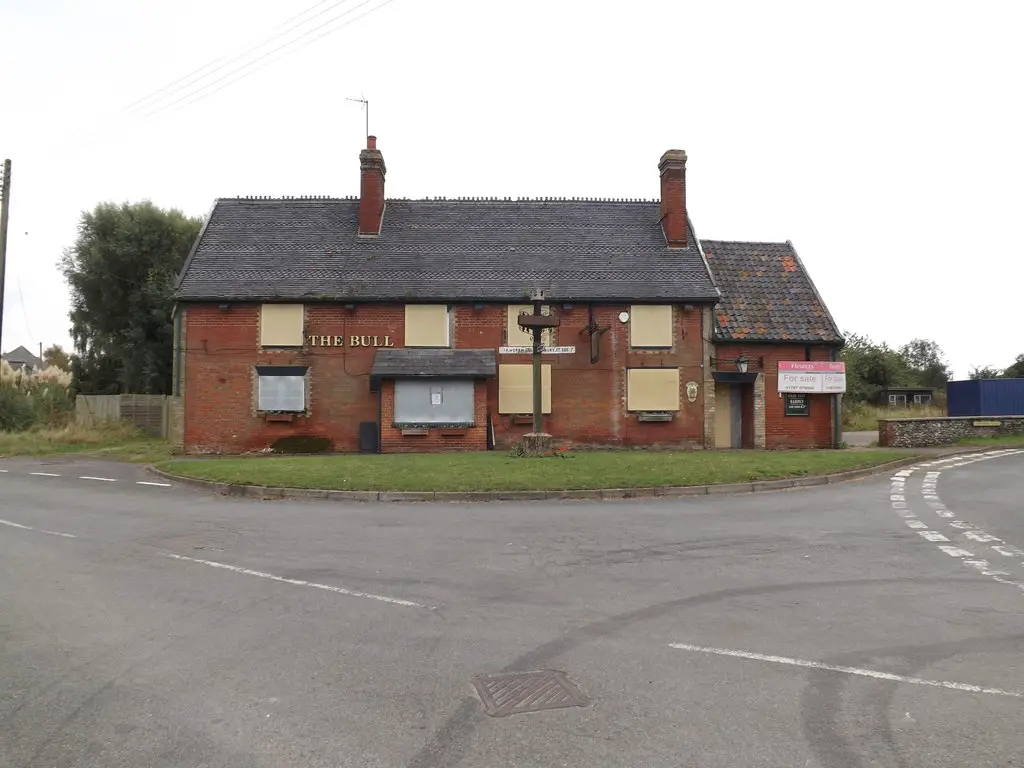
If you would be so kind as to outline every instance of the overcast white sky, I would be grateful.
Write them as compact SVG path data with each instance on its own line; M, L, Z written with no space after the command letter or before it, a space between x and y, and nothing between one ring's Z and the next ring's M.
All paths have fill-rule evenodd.
M364 113L345 97L369 97L371 126L387 161L387 195L658 197L658 157L669 147L687 150L689 212L702 239L792 240L841 328L898 344L919 336L938 341L961 378L972 365L1007 366L1024 347L1020 324L1024 256L1018 231L1024 204L1023 46L1019 37L1024 7L1014 2L791 2L518 0L513 3L455 0L193 0L159 3L136 0L0 0L0 156L14 163L3 347L70 344L67 293L56 262L74 239L79 213L102 201L151 201L204 215L218 195L358 195L358 152L364 143ZM294 30L207 77L126 111L130 104L215 59L237 55L282 31L281 23L309 8ZM245 65L279 45L287 46L251 67Z

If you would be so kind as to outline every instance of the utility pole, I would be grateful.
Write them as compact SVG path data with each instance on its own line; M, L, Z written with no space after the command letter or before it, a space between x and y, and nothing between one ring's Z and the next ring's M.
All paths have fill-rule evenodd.
M6 159L3 165L2 186L0 186L0 352L3 348L2 339L5 279L9 208L9 203L11 183L11 159Z

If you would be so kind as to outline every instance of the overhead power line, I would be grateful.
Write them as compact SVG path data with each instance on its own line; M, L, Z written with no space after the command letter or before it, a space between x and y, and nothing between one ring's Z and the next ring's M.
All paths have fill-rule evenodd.
M126 106L124 111L130 111L139 106L166 92L170 95L240 59L272 42L276 39L341 5L350 0L319 0L316 3L278 25L275 30L279 29L302 17L327 2L332 2L329 6L314 15L275 34L271 35L256 45L233 57L229 58L226 54L211 61L183 76L161 87ZM205 72L202 76L195 76Z
M334 25L337 21L367 5L375 0L364 0L362 2L291 40L270 50L249 62L164 105L142 115L146 118L157 115L176 105L188 106L239 81L272 63L303 48L324 37L338 31L375 12L380 10L395 0L387 0L342 24L326 30L297 48L282 55L271 61L251 69L247 69L278 52L318 31ZM212 90L208 90L213 86L226 80L237 72L242 74Z

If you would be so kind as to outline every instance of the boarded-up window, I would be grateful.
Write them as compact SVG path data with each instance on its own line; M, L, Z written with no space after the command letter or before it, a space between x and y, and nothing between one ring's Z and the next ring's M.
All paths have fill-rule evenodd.
M498 409L500 414L525 414L533 412L533 364L499 364L498 369L499 399ZM551 366L545 363L542 367L542 413L551 414Z
M518 324L518 317L522 312L533 314L533 305L510 305L507 309L507 346L525 346L532 347L533 341L532 332L524 331ZM557 328L543 329L542 336L542 344L546 346L555 346L557 342ZM545 315L551 315L550 307L542 304L541 312Z
M627 391L627 411L678 411L680 406L679 386L680 378L678 368L636 368L628 370Z
M450 332L449 311L447 305L430 305L410 304L405 306L405 347L450 347Z
M395 424L419 425L424 424L451 425L472 425L475 421L474 396L474 380L447 380L439 379L417 380L408 379L395 381L395 399L394 420Z
M261 309L260 334L260 345L267 347L291 347L302 346L304 333L303 322L303 304L262 304Z
M671 305L632 305L630 313L630 345L635 348L670 348L673 344L673 314Z
M262 412L301 412L305 411L306 380L305 375L308 369L304 366L258 366L256 370L258 378L258 410Z

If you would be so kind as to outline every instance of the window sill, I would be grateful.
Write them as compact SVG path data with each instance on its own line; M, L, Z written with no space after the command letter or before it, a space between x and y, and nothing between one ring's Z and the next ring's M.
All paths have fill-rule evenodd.
M516 425L529 425L533 423L533 414L511 414L512 423ZM550 413L542 413L542 421L550 418Z
M638 413L637 418L638 422L670 422L674 420L675 412L664 411L666 412L643 411Z
M293 422L296 416L302 414L298 412L264 412L261 414L266 422Z
M420 429L424 430L435 429L445 429L450 430L467 429L476 426L475 422L436 423L396 423L391 424L393 428L404 430Z

